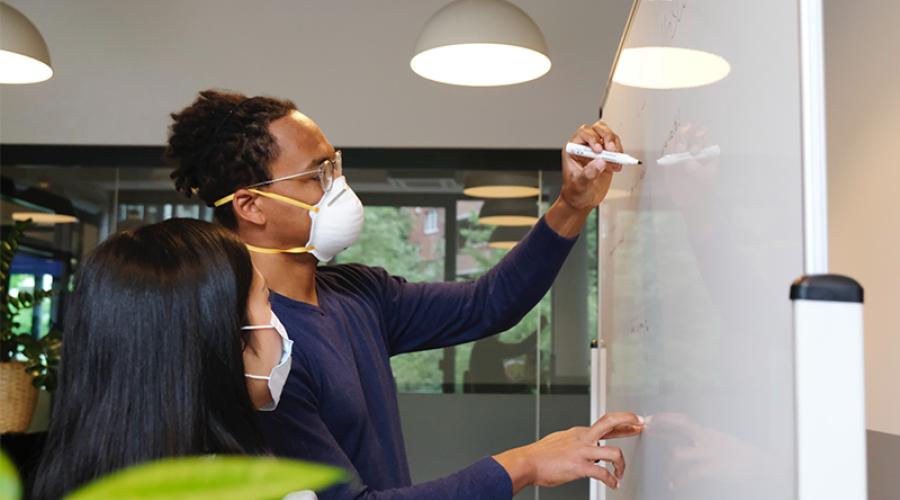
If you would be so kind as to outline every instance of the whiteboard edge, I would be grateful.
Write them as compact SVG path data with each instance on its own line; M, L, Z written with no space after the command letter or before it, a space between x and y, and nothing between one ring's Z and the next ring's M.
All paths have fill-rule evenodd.
M828 227L826 122L825 99L823 18L821 0L799 0L801 93L802 167L804 261L804 272L808 275L828 273Z
M603 112L608 98L613 81L614 74L619 61L620 56L629 33L640 2L640 0L634 0L632 4L612 63L608 76L604 92L602 96L598 113L598 118L602 119Z

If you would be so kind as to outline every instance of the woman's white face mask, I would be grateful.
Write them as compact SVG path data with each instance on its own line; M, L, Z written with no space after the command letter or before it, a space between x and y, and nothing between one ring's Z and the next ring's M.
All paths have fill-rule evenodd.
M289 339L286 331L283 325L273 311L271 314L271 323L266 325L249 325L242 327L242 330L275 330L281 338L282 346L282 352L277 364L270 370L268 374L257 374L245 373L246 378L258 380L266 380L271 399L269 403L257 409L264 411L273 411L277 406L279 401L291 369L291 354L293 341Z

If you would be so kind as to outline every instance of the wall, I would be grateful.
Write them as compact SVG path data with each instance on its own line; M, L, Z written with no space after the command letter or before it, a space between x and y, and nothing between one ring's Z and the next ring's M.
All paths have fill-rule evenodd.
M866 405L869 446L870 499L875 500L893 498L900 489L900 479L896 474L896 464L900 462L900 395L897 384L900 379L900 210L897 206L900 182L900 167L895 150L900 133L900 32L900 3L892 0L830 0L825 3L826 65L829 159L830 268L832 272L846 274L857 279L865 287L865 323Z
M521 147L526 148L560 147L579 124L596 119L598 104L630 4L629 0L514 1L540 25L548 44L553 67L544 78L514 87L470 88L445 85L425 80L410 71L409 61L421 27L447 0L328 1L267 0L263 1L218 0L123 2L112 0L10 0L44 33L56 76L40 84L0 87L0 141L7 143L110 144L163 144L170 113L191 103L199 89L219 87L291 98L322 127L332 142L341 146Z

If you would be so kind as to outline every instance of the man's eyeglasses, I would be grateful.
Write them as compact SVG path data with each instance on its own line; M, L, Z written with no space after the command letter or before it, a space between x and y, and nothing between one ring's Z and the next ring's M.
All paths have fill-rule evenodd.
M312 169L254 184L246 187L247 189L265 186L276 182L298 178L318 174L320 184L324 192L329 192L333 184L334 179L342 175L342 155L341 151L336 151L332 159L326 160L316 167Z

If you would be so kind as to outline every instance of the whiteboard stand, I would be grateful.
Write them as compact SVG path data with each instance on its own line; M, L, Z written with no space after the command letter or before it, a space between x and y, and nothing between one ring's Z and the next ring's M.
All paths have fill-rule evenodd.
M797 480L797 500L861 500L867 498L864 398L863 337L863 289L855 280L843 276L823 274L801 277L791 286L790 295L793 305L795 369Z
M606 413L606 353L607 349L604 341L595 339L591 343L591 378L590 409L591 409L589 426L595 422ZM606 500L606 486L601 482L594 479L589 479L589 496L590 500ZM606 440L599 441L599 446L605 446Z

